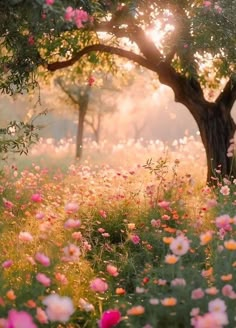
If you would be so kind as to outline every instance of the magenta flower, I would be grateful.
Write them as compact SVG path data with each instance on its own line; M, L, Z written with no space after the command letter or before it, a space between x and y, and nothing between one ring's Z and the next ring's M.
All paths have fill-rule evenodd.
M11 260L7 260L2 263L2 268L6 268L4 269L11 267L13 265L13 261Z
M50 6L54 4L55 0L45 0L45 3Z
M108 310L104 312L103 312L102 316L99 322L99 328L111 328L115 326L120 322L121 318L121 314L119 310Z
M132 235L131 234L130 239L133 243L134 245L135 243L135 245L140 243L140 237L137 235Z
M34 323L32 318L27 312L23 311L17 311L12 309L8 312L8 316L7 321L5 328L37 328L36 324Z
M42 197L40 193L36 193L31 196L31 201L38 203L42 202Z

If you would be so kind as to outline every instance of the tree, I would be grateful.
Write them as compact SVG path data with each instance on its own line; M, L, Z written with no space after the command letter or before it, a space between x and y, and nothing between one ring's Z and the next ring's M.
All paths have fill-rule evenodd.
M160 82L173 89L176 101L185 105L197 123L206 152L208 169L207 180L211 182L211 177L220 164L222 175L236 176L236 165L234 165L234 157L227 156L236 127L231 115L231 111L236 98L236 80L235 76L236 60L236 0L207 1L197 0L127 0L122 2L117 0L97 1L47 1L11 0L7 5L4 1L0 1L1 7L0 17L1 21L0 31L3 39L1 52L2 74L0 85L3 91L10 92L19 91L23 88L36 83L35 69L40 66L52 71L71 66L79 61L82 68L85 59L96 63L104 54L121 56L158 74ZM212 101L207 98L204 90L220 87L222 91ZM124 38L131 43L127 45L123 42ZM158 32L156 39L150 36ZM225 84L221 85L224 78ZM100 32L105 33L101 37Z
M87 85L84 85L66 84L66 81L61 78L57 78L55 81L58 86L59 86L63 93L67 95L67 96L74 106L76 106L78 115L77 131L76 140L76 158L77 158L81 159L83 150L83 145L84 125L86 116L88 109L90 99L91 91L91 87L87 82Z

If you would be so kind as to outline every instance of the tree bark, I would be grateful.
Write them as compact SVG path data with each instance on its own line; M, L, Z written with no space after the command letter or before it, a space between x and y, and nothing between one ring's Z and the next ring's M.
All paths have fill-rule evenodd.
M89 89L87 88L84 92L83 90L83 94L80 94L79 101L78 120L77 130L76 143L76 158L80 159L82 158L83 150L83 142L84 128L85 118L87 113L89 100Z
M230 144L230 140L234 138L236 127L235 123L229 110L227 116L221 109L221 105L216 105L211 108L206 108L204 116L198 124L202 141L205 148L206 153L207 167L207 182L210 184L216 184L218 181L217 177L225 177L229 178L234 177L236 178L236 169L234 156L231 157L227 156L228 151Z

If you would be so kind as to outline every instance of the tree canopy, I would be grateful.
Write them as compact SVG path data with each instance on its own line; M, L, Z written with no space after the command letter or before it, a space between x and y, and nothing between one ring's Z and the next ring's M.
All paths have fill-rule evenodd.
M80 69L84 66L86 61L96 63L109 54L116 54L129 59L158 73L162 83L169 85L169 79L173 68L181 75L190 78L204 86L216 87L222 77L230 77L235 80L236 51L236 0L213 1L191 0L170 0L166 1L156 0L101 1L73 0L64 1L60 0L0 0L0 30L1 36L0 59L0 68L1 72L0 85L1 90L8 93L19 92L37 84L37 75L44 69L54 70L69 66L80 60ZM162 35L158 42L148 34L149 30L156 35ZM129 40L129 44L119 41L124 38ZM209 65L213 73L209 74Z

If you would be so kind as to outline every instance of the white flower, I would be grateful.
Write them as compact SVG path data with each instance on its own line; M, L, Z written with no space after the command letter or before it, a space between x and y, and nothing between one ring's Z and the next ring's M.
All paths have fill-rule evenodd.
M180 255L179 256L183 255L187 253L189 249L189 240L185 237L182 235L181 235L177 237L171 242L170 247L171 251L176 255Z
M209 312L225 312L227 308L225 302L219 298L213 300L208 303L208 308Z
M50 321L54 322L56 321L64 323L68 321L70 317L74 312L75 311L72 300L68 297L64 296L65 297L62 297L57 294L52 294L44 298L42 303L47 306L46 311L47 316Z

